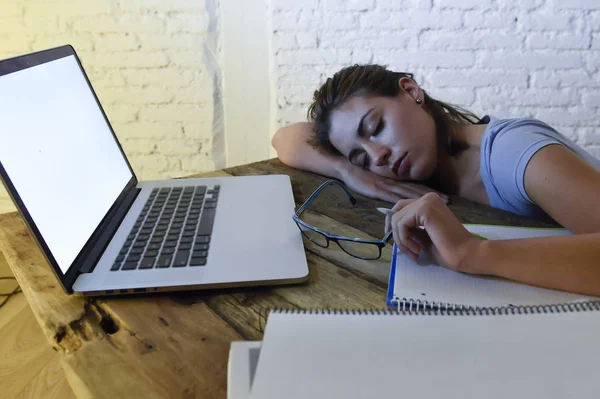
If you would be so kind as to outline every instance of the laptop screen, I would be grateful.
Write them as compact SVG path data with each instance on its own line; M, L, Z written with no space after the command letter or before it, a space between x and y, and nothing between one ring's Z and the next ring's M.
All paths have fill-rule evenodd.
M131 171L74 56L70 55L65 57L5 75L0 77L0 161L27 210L62 272L66 272L132 177Z

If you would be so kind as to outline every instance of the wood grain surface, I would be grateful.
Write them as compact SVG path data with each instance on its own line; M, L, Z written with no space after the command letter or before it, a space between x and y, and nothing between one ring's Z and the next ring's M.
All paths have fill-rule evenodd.
M261 340L268 311L274 308L384 309L391 250L390 244L378 261L365 261L351 257L335 246L324 249L304 240L310 273L309 281L296 285L180 292L108 298L94 298L65 294L18 214L13 213L0 216L0 246L30 305L50 345L61 354L68 381L77 397L112 398L206 398L226 396L226 376L228 352L232 340ZM328 231L350 236L382 238L384 217L374 208L391 204L357 195L358 203L353 207L341 192L329 188L306 212L306 220ZM290 168L275 159L261 162L194 176L229 176L284 174L290 175L296 204L301 204L326 178ZM462 222L530 226L549 226L547 224L453 197L450 207Z

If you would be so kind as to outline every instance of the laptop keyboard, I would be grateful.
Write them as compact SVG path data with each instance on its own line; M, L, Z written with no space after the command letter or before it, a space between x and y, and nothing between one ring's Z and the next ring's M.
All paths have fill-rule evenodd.
M220 190L220 186L216 185L208 191L206 186L196 186L161 188L155 188L149 197L111 269L112 271L195 266L202 266L206 265L214 219Z

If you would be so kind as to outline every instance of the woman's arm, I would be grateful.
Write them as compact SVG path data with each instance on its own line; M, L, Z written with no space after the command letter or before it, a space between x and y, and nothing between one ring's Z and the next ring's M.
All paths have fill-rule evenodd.
M597 207L600 196L600 174L565 147L553 145L542 148L532 157L525 172L525 187L529 196L552 217L576 235L572 236L483 241L470 234L447 207L434 195L427 195L418 200L401 200L393 208L398 211L387 223L394 232L394 239L400 249L414 259L422 248L428 249L440 264L457 271L475 274L493 275L539 286L584 294L600 296L600 212ZM423 226L428 234L424 237L412 228Z
M312 124L307 122L296 123L280 128L273 137L271 143L277 152L279 159L286 165L331 177L343 180L349 166L349 162L342 157L325 154L311 146L308 141L313 134Z
M544 287L590 295L600 295L600 233L569 236L533 238L527 239L503 240L490 240L479 243L479 247L468 259L468 263L461 267L464 271L475 274L493 275Z
M524 183L527 193L531 199L555 220L572 232L579 235L568 237L550 237L535 239L502 241L483 243L471 262L472 266L481 268L472 271L488 274L491 272L497 275L549 287L596 295L600 295L600 212L598 207L600 199L600 173L587 164L571 151L560 145L550 145L541 149L532 157L525 170Z
M271 143L276 150L279 158L286 165L342 180L349 187L356 192L374 198L394 203L401 198L417 198L426 193L434 191L428 187L412 183L404 183L379 176L372 172L353 165L344 157L326 154L310 145L308 141L313 134L313 124L306 122L292 124L279 129L273 137ZM444 201L448 201L447 197L440 193Z

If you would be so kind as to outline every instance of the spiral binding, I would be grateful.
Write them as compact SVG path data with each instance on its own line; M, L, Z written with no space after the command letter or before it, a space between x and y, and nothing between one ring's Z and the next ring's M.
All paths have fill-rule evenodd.
M511 305L496 307L467 306L448 303L419 300L395 297L391 302L397 306L398 313L445 313L451 315L505 315L528 314L560 313L573 312L596 311L600 310L600 300L596 300L581 302L561 303L563 304L516 306Z
M491 307L476 307L409 299L402 299L396 298L392 301L397 304L396 310L381 309L369 309L365 310L351 309L346 310L342 309L273 309L270 313L283 314L350 315L384 315L388 316L399 315L440 315L457 316L514 315L535 314L600 311L600 300L549 305L513 306Z

